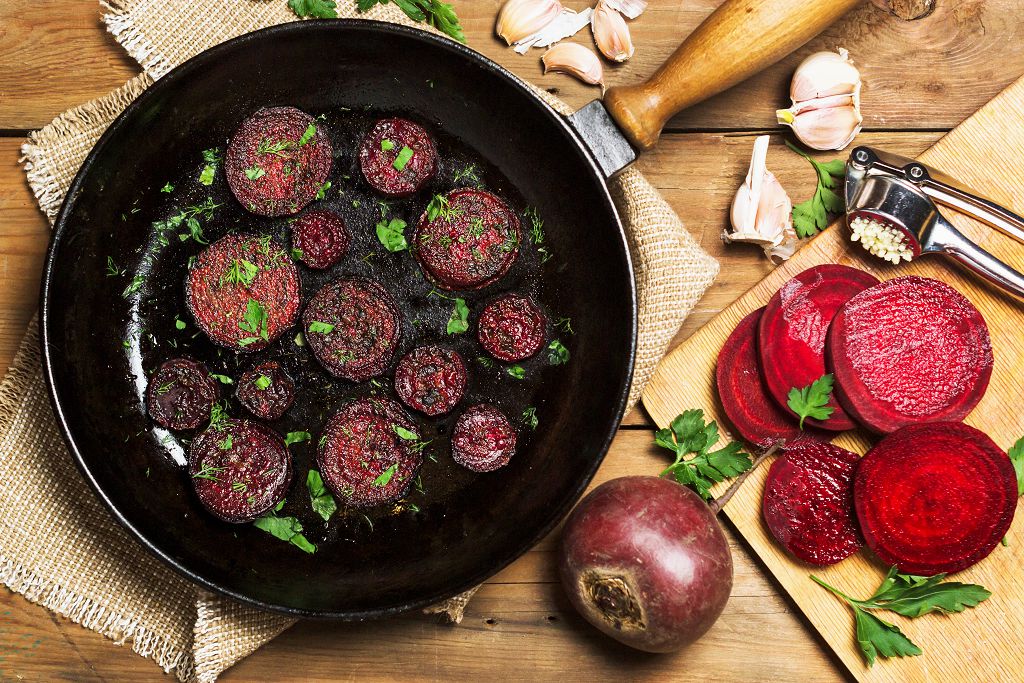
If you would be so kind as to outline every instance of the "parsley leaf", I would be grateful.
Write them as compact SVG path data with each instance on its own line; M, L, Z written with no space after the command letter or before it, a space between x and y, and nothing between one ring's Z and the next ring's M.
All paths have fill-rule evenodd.
M199 182L207 187L213 184L214 177L221 160L221 156L219 148L203 150L202 154L205 164L199 176Z
M265 170L261 167L253 165L253 167L245 169L245 173L246 177L250 180L255 180L260 178L265 175Z
M287 446L297 443L300 443L311 440L312 436L308 431L299 431L297 432L289 432L285 437L285 442Z
M398 463L396 462L389 467L380 475L374 480L372 486L380 488L387 486L397 471L398 467Z
M570 356L568 349L557 339L554 339L548 347L550 352L548 356L548 362L552 365L559 365L568 363Z
M334 0L288 0L288 6L298 17L303 18L309 17L316 18L337 18L336 3Z
M830 374L826 374L807 387L791 389L788 395L787 404L800 419L799 427L802 431L804 427L804 420L808 417L818 420L826 420L834 413L834 408L828 407L833 389L834 377Z
M382 151L389 151L394 149L395 145L392 141L386 138L382 138L380 145Z
M174 190L174 185L168 182L161 188L160 192L163 193L172 193Z
M1008 453L1016 473L1018 484L1018 495L1024 495L1024 436L1009 449Z
M332 186L331 181L325 181L320 187L317 192L315 198L317 200L321 200L325 198L327 192Z
M295 517L279 517L275 514L283 505L278 505L275 510L253 521L254 526L272 535L276 538L289 542L305 552L312 554L316 552L316 546L309 542L302 534L303 528L300 522Z
M428 204L426 211L428 220L433 221L439 217L446 221L453 219L462 213L459 209L451 207L448 198L442 195L435 195Z
M399 252L408 249L408 244L404 232L407 226L404 220L397 218L393 218L388 221L383 220L376 225L376 232L379 242L390 252Z
M264 390L268 389L271 385L272 381L268 376L261 374L254 382L255 386L260 390Z
M516 364L506 368L506 373L513 378L519 380L523 380L525 377L525 372L524 368L520 365Z
M315 123L310 123L304 132L300 137L298 141L298 146L302 147L309 143L313 139L317 132L317 128Z
M818 178L817 188L812 198L802 203L794 205L792 214L795 230L800 238L810 237L827 227L830 214L841 214L845 209L845 202L841 194L841 187L837 187L838 181L845 177L845 161L838 159L824 163L816 161L797 147L787 142L787 146L793 151L808 160L815 170Z
M854 607L856 638L869 667L875 662L877 655L887 658L897 656L901 657L922 655L922 650L903 634L901 630L893 624L885 621L858 607Z
M326 489L320 473L315 469L311 469L308 473L306 482L310 497L313 510L319 514L324 521L328 521L337 509L337 504L333 497Z
M413 432L399 425L393 425L393 429L395 432L401 439L409 441L415 441L420 438Z
M465 333L469 328L468 316L469 314L469 309L464 299L455 297L453 310L447 324L447 334L452 335Z
M250 298L247 305L247 309L243 321L238 322L238 327L242 330L258 336L240 340L239 343L244 346L256 341L260 338L265 340L269 339L267 327L268 320L266 311L262 305L254 299Z
M461 25L452 5L438 0L392 0L409 18L419 22L425 22L460 42L465 43L465 37ZM364 12L379 4L388 4L391 0L358 0L358 8L360 12ZM290 5L296 0L289 0Z
M221 284L225 281L235 284L240 284L247 288L251 287L259 269L255 264L245 259L235 259L225 276L223 276Z
M211 373L210 377L225 385L230 385L234 383L231 377L224 375Z
M322 334L329 334L335 329L335 325L318 321L311 321L308 332Z
M658 430L655 434L655 444L674 452L676 456L675 462L663 471L660 476L671 473L679 483L690 487L706 500L712 499L710 489L714 484L739 475L752 467L752 462L739 443L731 442L719 450L709 451L719 440L718 424L714 421L706 423L701 408L686 411L675 418L669 428ZM692 459L685 458L693 453Z
M177 330L183 330L186 328L187 324L179 318L176 318L175 322L175 326Z
M536 430L539 423L536 413L536 407L530 406L522 411L522 418L523 424L531 428L531 430Z
M392 164L394 169L403 172L407 165L414 155L414 151L407 146L403 146L396 157Z

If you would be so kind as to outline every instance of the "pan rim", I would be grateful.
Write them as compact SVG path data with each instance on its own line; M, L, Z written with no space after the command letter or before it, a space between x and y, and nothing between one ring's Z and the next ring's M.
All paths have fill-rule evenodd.
M638 332L638 304L635 271L623 223L609 191L608 182L589 149L565 118L534 92L527 83L480 53L451 39L416 28L376 20L339 18L290 22L261 29L213 46L174 68L151 85L115 118L89 152L70 185L55 220L43 267L40 302L40 347L44 376L51 406L61 435L79 471L100 502L137 543L175 572L195 585L257 608L294 617L348 621L360 621L392 616L435 604L479 585L519 558L550 532L579 500L606 456L624 415L634 372ZM297 32L317 30L342 32L356 30L397 34L451 52L494 73L525 94L539 106L553 126L558 126L576 145L583 161L599 185L601 199L618 232L622 256L629 275L630 327L627 371L621 381L614 412L615 417L602 438L599 450L587 470L581 472L575 489L550 510L547 517L526 542L512 545L497 562L483 568L448 590L422 595L415 599L371 609L339 610L312 610L271 602L245 594L203 576L161 548L158 543L138 529L108 496L94 475L72 432L58 393L54 353L50 353L53 331L51 290L55 280L55 265L69 221L94 162L131 117L163 89L183 79L210 61L220 59L243 45Z

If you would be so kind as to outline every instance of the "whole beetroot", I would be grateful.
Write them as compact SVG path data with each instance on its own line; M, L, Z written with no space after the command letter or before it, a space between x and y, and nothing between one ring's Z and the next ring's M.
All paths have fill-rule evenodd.
M650 652L672 652L697 639L710 628L722 612L731 592L733 572L731 552L713 511L694 491L672 481L651 476L622 477L602 484L581 501L566 522L560 552L560 579L575 608L584 618L606 634L631 647Z

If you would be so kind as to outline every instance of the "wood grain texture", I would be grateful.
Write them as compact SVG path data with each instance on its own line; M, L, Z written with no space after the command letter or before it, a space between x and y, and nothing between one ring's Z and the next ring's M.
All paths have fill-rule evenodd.
M725 509L727 515L858 680L879 681L1018 680L1024 658L1016 648L991 647L983 643L1013 642L1024 628L1024 582L1018 570L1024 560L1024 515L1018 514L1008 535L1009 547L998 547L987 560L955 576L958 580L983 584L994 592L992 598L976 609L951 617L931 615L910 621L892 617L925 652L921 657L887 660L868 672L853 641L851 613L843 604L808 580L809 568L790 559L769 536L760 515L765 468L761 468ZM925 275L951 283L982 311L992 336L995 365L988 393L966 421L989 434L1001 447L1008 448L1024 433L1024 414L1013 409L1024 395L1024 342L1020 334L1024 306L938 257L927 257L899 267L889 267L850 243L844 225L833 226L686 341L664 360L642 399L657 424L664 426L683 408L701 404L719 415L713 381L716 356L726 338L744 314L763 305L788 278L813 265L836 262L862 268L884 279L907 274ZM1024 211L1018 180L993 161L1024 154L1024 132L1017 126L1024 109L1024 78L918 158L983 191L1017 212ZM870 594L885 572L879 562L864 552L816 574L856 596ZM972 239L1018 269L1024 269L1024 248L1018 243L955 213L945 214ZM864 454L871 442L865 433L853 432L839 436L838 444Z

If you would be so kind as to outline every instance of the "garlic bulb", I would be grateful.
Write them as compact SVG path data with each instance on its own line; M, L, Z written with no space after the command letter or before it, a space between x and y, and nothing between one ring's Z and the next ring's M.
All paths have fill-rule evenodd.
M792 225L792 203L788 195L777 179L765 166L770 136L764 135L755 140L752 158L744 184L737 191L731 209L732 233L723 232L723 241L752 243L762 246L766 255L774 261L786 261L796 250L797 238Z
M562 12L563 8L559 0L507 0L501 8L497 16L496 27L497 34L505 40L507 44L511 45L538 32L559 16Z
M593 11L591 26L595 41L600 51L609 59L616 62L623 62L633 56L635 49L631 40L630 31L626 21L619 12L609 7L604 0L600 0Z
M793 107L776 111L778 122L790 126L801 142L816 150L841 150L848 146L860 131L863 120L860 110L860 93L862 85L860 74L849 58L849 52L841 48L837 52L819 52L808 57L798 67L793 78L790 91Z
M571 37L586 26L591 23L592 9L587 8L577 13L573 10L565 9L552 21L538 31L514 43L514 50L520 54L525 54L533 47L547 47L565 38Z
M641 15L647 6L647 0L602 0L609 8L617 11L629 19L635 19Z
M548 50L542 57L545 73L552 72L558 72L570 74L587 83L604 86L603 67L598 57L592 50L576 43L559 43Z

